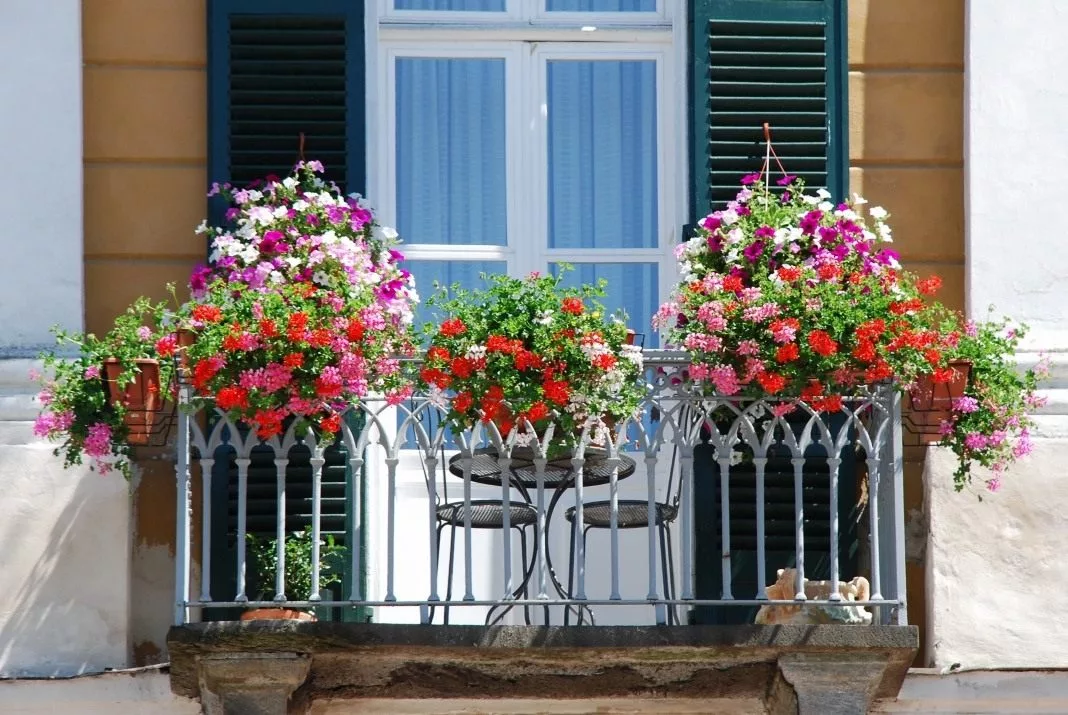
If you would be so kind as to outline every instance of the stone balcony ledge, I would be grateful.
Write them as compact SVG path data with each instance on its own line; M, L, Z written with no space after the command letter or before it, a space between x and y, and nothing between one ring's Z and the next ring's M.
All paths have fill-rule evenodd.
M710 713L732 702L731 710L778 713L864 713L873 700L895 697L918 647L918 632L914 626L627 626L623 627L441 626L279 621L193 623L170 629L171 683L175 694L202 698L207 713L305 713L313 701L453 699L462 700L628 698L631 713L636 699L685 699L707 702ZM247 709L251 691L275 703L272 708ZM286 680L275 671L290 661L293 675L288 692L278 684Z

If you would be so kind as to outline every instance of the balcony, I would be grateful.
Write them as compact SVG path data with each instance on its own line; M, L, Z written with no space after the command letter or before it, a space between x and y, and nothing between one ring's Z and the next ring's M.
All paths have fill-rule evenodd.
M663 697L700 705L682 712L865 712L871 699L894 696L917 647L917 634L906 622L900 404L890 385L858 390L836 414L816 412L796 398L751 400L703 394L685 379L686 353L645 351L647 395L640 415L627 424L590 426L572 450L546 450L533 434L500 434L489 424L456 434L442 427L442 408L421 395L397 407L371 401L353 407L333 442L291 431L264 444L220 414L179 414L175 625L169 637L174 689L186 695L200 694L226 712L266 712L242 709L245 696L303 703L344 699L553 699L634 697L663 706ZM303 528L310 533L306 592L287 591L286 537ZM314 611L317 621L237 620L242 612L264 606ZM268 547L273 568L255 567L247 535ZM325 534L341 548L321 554Z

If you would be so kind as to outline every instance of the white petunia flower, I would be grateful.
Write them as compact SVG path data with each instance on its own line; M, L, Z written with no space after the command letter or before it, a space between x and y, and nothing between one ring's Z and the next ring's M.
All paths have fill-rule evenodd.
M881 238L883 242L892 242L892 232L890 227L886 224L879 224L877 229Z
M831 202L824 201L819 203L817 207L820 210L826 213L834 210L834 206Z
M553 321L553 311L546 309L535 319L535 322L541 325L545 326L550 325Z
M883 207L879 206L873 206L868 211L869 215L875 219L880 221L886 217L888 213Z
M282 185L286 188L290 190L295 189L298 185L298 181L292 177L288 177L282 181Z
M206 219L199 224L195 230L195 233L199 235L205 233L209 230L208 225Z
M857 193L853 193L853 202L855 206L863 205L868 203L867 199L864 198Z
M822 199L829 199L831 196L830 192L824 188L819 188L816 192L817 196Z
M373 230L373 235L380 240L384 240L391 241L397 238L399 234L394 228L386 226L375 226Z
M733 209L726 209L721 214L721 218L723 225L731 225L735 223L739 220L739 214Z

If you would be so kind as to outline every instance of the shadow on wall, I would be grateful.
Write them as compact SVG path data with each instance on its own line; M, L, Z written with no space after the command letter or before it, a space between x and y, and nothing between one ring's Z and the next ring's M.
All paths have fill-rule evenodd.
M61 676L126 666L128 661L127 626L129 606L129 497L125 480L114 475L101 476L86 469L64 471L47 444L34 443L28 435L27 443L0 447L0 473L5 479L5 497L0 503L0 676Z

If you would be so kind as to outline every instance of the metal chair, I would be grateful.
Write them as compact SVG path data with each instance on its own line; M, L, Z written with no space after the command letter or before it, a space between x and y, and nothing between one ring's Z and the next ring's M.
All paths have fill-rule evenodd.
M436 492L439 501L436 510L438 564L440 560L443 530L450 527L450 549L447 573L446 601L452 600L456 531L464 529L467 510L464 501L448 501L448 473L444 443L441 452L442 489ZM527 597L527 571L529 567L526 529L538 527L537 510L530 503L529 496L520 488L524 501L509 501L510 527L519 533L523 580L521 588L513 595ZM481 499L470 501L471 529L504 529L504 500ZM529 606L524 606L524 616L527 626L532 624ZM450 606L444 605L444 625L449 625ZM491 624L489 620L494 608L487 616L487 625L493 625L503 618L506 611L501 613ZM429 608L429 622L433 622L435 606ZM424 477L428 483L432 476L426 473L424 464ZM427 414L432 427L433 417Z
M677 444L673 447L667 491L671 501L654 503L654 526L658 531L661 556L662 575L666 599L676 598L673 549L670 527L678 516L681 497L682 479L680 473L678 481L674 484L674 474L678 448ZM587 534L592 529L611 529L611 500L601 500L583 504L583 519L582 532L584 561L586 552L585 547ZM648 500L618 500L617 527L621 529L649 528ZM573 595L573 581L575 577L575 543L580 526L575 522L576 507L572 506L565 511L565 518L571 525L571 535L569 553L568 593ZM668 619L669 624L681 625L675 606L669 606ZM566 608L564 622L568 624L571 608ZM578 610L578 623L582 624L583 608Z

